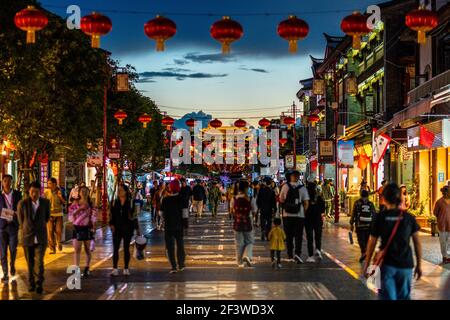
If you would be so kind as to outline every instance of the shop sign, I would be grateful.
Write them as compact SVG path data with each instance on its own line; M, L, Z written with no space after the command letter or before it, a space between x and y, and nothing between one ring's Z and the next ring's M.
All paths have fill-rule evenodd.
M446 147L450 145L450 118L441 120L425 124L423 126L426 130L433 133L436 138L434 139L433 148ZM425 150L429 149L420 143L420 126L415 126L407 130L407 142L408 150L410 151Z
M354 142L353 140L349 140L347 141L338 141L338 163L339 167L343 167L345 168L349 167L352 168L354 164Z
M117 136L113 136L109 138L108 143L108 152L107 154L109 159L115 160L116 159L120 159L121 153L121 142L120 138L116 137Z
M320 139L319 142L319 162L323 164L326 163L332 163L335 161L334 152L335 148L334 147L334 141L332 140Z
M284 159L279 159L279 173L282 174L285 172L285 166Z
M297 155L296 160L296 170L300 172L306 172L307 165L306 156L302 155Z
M285 158L285 168L288 169L293 169L294 167L294 156L292 155L286 155Z
M51 161L51 177L53 177L57 179L59 179L60 171L60 162L58 161Z
M325 93L325 81L322 79L314 79L313 82L313 94L316 95L324 95Z
M41 191L41 195L42 195L44 190L48 187L48 162L41 162L40 165L40 177Z
M445 176L444 172L439 172L438 175L438 181L439 183L444 182Z

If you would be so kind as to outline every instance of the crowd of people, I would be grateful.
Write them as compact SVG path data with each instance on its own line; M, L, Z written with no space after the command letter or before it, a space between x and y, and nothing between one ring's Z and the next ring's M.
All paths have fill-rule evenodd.
M331 215L335 191L331 181L325 180L322 184L315 181L303 181L298 170L287 174L287 180L278 184L268 177L258 181L239 180L226 186L220 181L205 182L200 180L190 183L184 178L169 181L154 181L153 186L145 196L152 220L163 233L171 274L185 270L186 253L184 246L184 237L189 227L189 216L195 216L194 223L208 211L213 218L217 216L220 203L228 212L228 216L232 221L235 239L236 263L239 268L254 267L253 246L258 232L262 242L268 241L268 251L274 269L282 268L281 257L285 250L288 262L304 264L302 253L304 233L307 241L307 264L322 260L322 228L327 215ZM73 225L72 243L74 250L73 263L80 268L81 250L85 251L84 277L89 276L92 253L95 249L95 231L97 220L97 208L92 202L89 188L81 184L66 200L55 179L51 177L47 189L41 194L41 186L37 181L29 184L28 197L22 199L22 194L12 188L12 176L4 175L2 179L2 194L0 198L0 254L4 283L16 275L15 262L20 230L22 244L28 268L29 292L42 293L44 277L44 256L48 247L50 254L62 251L63 212L68 201L68 219ZM370 190L365 186L360 189L360 198L353 206L350 219L350 230L355 231L361 251L360 259L364 276L371 277L371 266L379 267L381 274L381 284L380 297L387 299L410 299L412 275L420 278L422 273L421 264L422 253L418 233L420 229L414 217L408 212L410 200L404 188L393 183L384 182L378 191L380 201L379 210L369 199ZM130 275L130 244L134 235L141 236L137 217L144 202L141 192L132 192L126 184L120 184L116 198L111 205L109 222L113 240L113 268L110 276L118 276L119 251L122 244L124 257L123 276ZM437 219L443 263L449 263L448 242L450 235L450 185L441 188L442 196L436 203L433 212ZM414 245L415 260L410 245L411 241ZM376 252L378 240L382 244Z

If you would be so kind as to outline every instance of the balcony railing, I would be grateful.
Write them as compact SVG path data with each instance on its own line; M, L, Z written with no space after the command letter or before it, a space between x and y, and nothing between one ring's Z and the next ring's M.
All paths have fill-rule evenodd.
M411 104L415 102L432 94L450 83L450 69L440 74L431 79L412 90L408 92L408 104Z

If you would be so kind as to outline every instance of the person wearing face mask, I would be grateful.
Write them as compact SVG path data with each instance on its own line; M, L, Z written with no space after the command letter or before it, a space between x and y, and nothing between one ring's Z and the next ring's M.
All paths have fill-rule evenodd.
M440 246L444 264L450 263L450 259L449 248L448 242L450 241L450 186L445 186L441 189L442 197L436 201L434 208L433 214L436 216L439 233Z
M47 233L47 223L50 218L50 201L44 198L40 197L40 186L39 182L32 182L29 187L29 197L19 202L17 212L20 229L22 236L22 243L28 268L29 292L43 293L44 271L44 257L48 242ZM35 270L36 266L38 270ZM36 274L38 279L36 280Z
M17 206L22 197L20 192L12 189L12 175L4 175L2 179L2 191L0 199L0 211L2 215L0 219L0 253L2 268L4 276L2 280L6 283L9 281L9 276L14 277L16 273L15 262L17 250L19 225L17 215ZM8 271L8 249L9 247L10 261L10 267Z

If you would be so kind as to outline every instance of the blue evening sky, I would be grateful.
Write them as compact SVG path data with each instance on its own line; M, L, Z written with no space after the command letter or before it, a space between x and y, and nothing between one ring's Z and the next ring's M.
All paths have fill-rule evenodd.
M340 24L341 18L355 10L364 11L368 5L382 2L378 0L184 0L129 0L40 0L45 8L62 16L66 16L65 7L71 4L80 5L83 16L95 9L109 16L113 23L113 31L102 39L102 48L112 52L114 58L119 59L122 64L133 64L141 75L142 82L137 87L149 96L165 111L172 115L180 116L192 110L202 110L216 117L276 116L295 100L295 95L300 87L298 81L311 76L309 54L321 58L324 52L325 41L322 34L342 35ZM232 45L232 55L223 57L220 53L221 45L210 37L209 30L212 23L223 15L228 15L241 23L244 29L244 37ZM277 24L291 13L295 13L309 24L310 32L307 38L299 43L299 49L296 55L288 54L288 43L276 34ZM146 37L142 26L157 13L167 16L177 24L177 35L166 43L166 51L161 53L155 52L155 43ZM278 13L282 15L246 15L251 13ZM214 14L210 16L185 15L198 13ZM133 14L122 11L135 11L139 13ZM232 120L223 120L225 124Z

